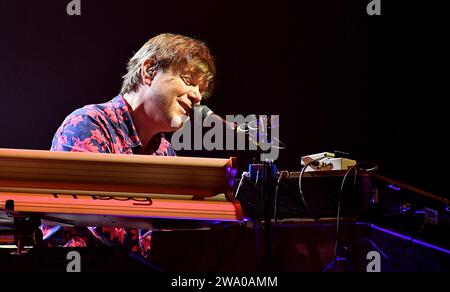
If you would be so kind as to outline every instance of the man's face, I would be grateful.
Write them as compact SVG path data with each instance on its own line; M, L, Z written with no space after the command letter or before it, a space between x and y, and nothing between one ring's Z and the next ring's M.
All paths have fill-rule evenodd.
M188 74L181 74L175 73L169 70L159 70L154 77L148 91L148 97L144 105L145 113L166 132L175 131L183 126L183 122L187 117L193 105L200 102L202 98L197 80Z

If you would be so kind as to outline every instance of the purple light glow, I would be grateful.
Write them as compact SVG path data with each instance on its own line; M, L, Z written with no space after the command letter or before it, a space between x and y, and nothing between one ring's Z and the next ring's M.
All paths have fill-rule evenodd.
M227 166L226 171L228 182L229 185L232 189L235 183L235 178L237 173L237 169L229 166Z
M43 240L47 240L48 239L61 229L61 226L56 226L52 227L47 233L46 232L43 238ZM39 228L42 230L42 227Z
M370 224L370 227L374 229L391 235L404 240L411 241L416 244L442 252L446 253L446 254L450 255L450 250L445 249L419 240L413 239L412 238L393 231L376 226L377 225Z
M388 187L393 190L398 191L400 191L402 189L398 186L396 186L392 184L391 183Z
M401 208L400 211L401 213L405 213L411 210L411 208L409 207L405 207L407 208Z

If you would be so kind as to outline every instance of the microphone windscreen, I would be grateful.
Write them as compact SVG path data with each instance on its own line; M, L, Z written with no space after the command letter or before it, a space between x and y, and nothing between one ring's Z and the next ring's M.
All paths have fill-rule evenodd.
M200 114L202 119L203 119L213 114L213 111L206 106L204 105L195 105L192 107L193 113L198 115Z

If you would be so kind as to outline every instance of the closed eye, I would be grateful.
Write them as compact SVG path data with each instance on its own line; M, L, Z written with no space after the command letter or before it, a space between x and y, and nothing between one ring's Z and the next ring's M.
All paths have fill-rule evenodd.
M185 76L180 76L180 77L187 86L192 86L194 87L198 85L199 87L200 93L202 96L205 92L205 90L202 85L205 85L203 84L199 84L202 82L198 82L201 80L194 79L193 81L192 77L184 75Z
M187 76L181 76L181 78L185 84L189 86L193 86L193 83L191 78Z

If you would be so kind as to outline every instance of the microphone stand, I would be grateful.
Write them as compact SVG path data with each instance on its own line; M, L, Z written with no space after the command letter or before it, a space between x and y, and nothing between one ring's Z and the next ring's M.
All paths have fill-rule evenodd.
M261 161L262 167L261 171L262 175L262 182L261 187L263 211L264 244L262 260L262 269L267 272L273 270L272 226L272 218L277 181L277 170L276 166L272 160ZM193 106L193 113L201 117L201 119L211 116L218 120L222 120L219 116L215 116L214 112L206 106L200 105ZM267 118L267 133L260 133L261 128L259 123L263 122L259 118L254 122L256 123L257 135L266 134L268 138L271 132L272 122L270 117ZM262 150L258 142L258 137L256 139L257 151L261 158L263 153L270 153L271 147L267 150ZM240 125L235 125L231 126L225 122L224 124L237 133ZM281 149L285 148L284 144L277 138L276 139L283 145ZM243 129L241 133L247 133Z
M279 147L279 149L284 149L287 147L276 137L272 137L272 127L276 127L270 117L265 121L259 116L255 121L255 125L253 125L253 129L257 129L258 138L251 141L257 145L257 152L260 158L260 165L256 167L261 174L261 183L262 209L263 244L263 248L260 260L260 269L265 272L271 272L275 271L273 257L274 251L273 244L274 230L272 223L272 218L275 213L273 212L279 175L274 161L266 159L262 162L263 154L269 154L273 147ZM261 147L259 138L263 135L267 136L266 142L269 144L268 137L271 137L270 145L267 150ZM273 145L274 143L273 139L277 139L281 147ZM260 123L264 123L267 122L267 127L263 127L260 127ZM249 177L252 177L251 172ZM267 130L264 132L264 128Z
M264 249L262 263L263 271L268 272L273 271L273 253L272 238L273 234L272 225L272 214L273 210L276 186L277 180L276 176L277 176L276 166L272 160L266 160L262 162L262 182L261 186L263 210L264 230ZM269 117L267 120L267 137L269 137L269 131L271 131L271 122ZM258 151L261 156L265 151L261 149L258 144Z
M272 213L274 202L276 184L276 180L274 172L275 166L272 161L262 161L262 186L261 188L263 201L264 235L264 246L263 263L263 267L264 271L272 271L273 267L273 259L272 236Z

